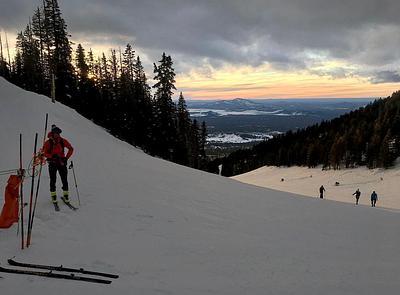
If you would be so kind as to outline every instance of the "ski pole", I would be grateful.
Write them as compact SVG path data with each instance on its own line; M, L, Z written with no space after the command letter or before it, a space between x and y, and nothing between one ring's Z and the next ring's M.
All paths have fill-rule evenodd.
M24 214L23 210L24 208L23 189L23 182L24 172L22 168L22 134L20 134L20 168L19 173L22 180L21 182L20 191L20 199L21 205L20 203L21 210L20 214L21 218L20 217L21 227L21 249L24 249Z
M69 167L69 169L72 169L75 185L76 191L77 193L78 203L80 207L80 199L78 187L75 173L74 168L73 161L71 161Z
M36 208L39 190L41 177L43 164L42 165L42 161L40 158L40 166L38 176L38 180L36 190L34 205L33 209L32 218L30 224L28 225L29 227L29 234L30 232L29 238L29 242L30 244L31 232L32 234L33 223L35 215ZM44 131L43 142L42 146L44 146L45 141L47 132L48 119L48 115L46 112L45 126Z
M33 197L34 191L35 170L36 166L34 165L32 166L31 187L30 201L29 212L28 225L27 240L26 247L29 247L30 243L31 235L30 227L32 216ZM37 143L38 134L36 133L35 137L34 152L34 157L36 157Z

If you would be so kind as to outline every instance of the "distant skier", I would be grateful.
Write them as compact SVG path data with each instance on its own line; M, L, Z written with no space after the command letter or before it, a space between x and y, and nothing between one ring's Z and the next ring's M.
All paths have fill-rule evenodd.
M68 183L67 174L68 176L67 163L68 159L72 156L74 150L69 141L65 139L60 136L62 130L55 125L52 125L52 129L48 134L48 139L45 143L43 147L43 152L49 165L50 185L50 193L52 201L55 206L57 211L58 206L57 201L56 184L56 180L57 170L59 174L62 182L63 195L62 199L65 203L69 203L69 194ZM64 149L67 148L68 152L65 156Z
M320 194L320 198L323 199L324 195L325 189L323 185L321 185L321 187L319 189Z
M356 199L356 206L358 204L361 193L359 189L358 189L351 195L355 195Z
M378 199L378 198L377 194L374 190L371 195L371 203L372 207L375 207L376 205L376 203Z

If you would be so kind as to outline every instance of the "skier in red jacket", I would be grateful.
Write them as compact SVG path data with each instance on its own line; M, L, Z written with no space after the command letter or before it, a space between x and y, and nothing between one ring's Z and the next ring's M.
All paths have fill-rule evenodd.
M58 170L62 183L63 194L62 199L65 203L69 203L68 177L67 161L72 155L74 150L69 141L65 139L60 136L62 130L55 125L52 125L51 132L48 133L48 139L45 143L43 147L43 153L49 165L50 185L50 193L52 201L56 207L58 207L57 203L56 182L56 176ZM64 149L66 148L69 150L65 156Z

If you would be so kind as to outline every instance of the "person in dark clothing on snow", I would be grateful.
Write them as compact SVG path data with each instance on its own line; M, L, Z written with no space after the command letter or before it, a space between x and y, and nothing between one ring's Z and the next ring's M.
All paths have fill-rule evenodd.
M323 185L321 185L321 187L319 189L320 194L320 198L323 199L324 195L325 189Z
M358 204L361 193L359 189L358 189L351 195L355 195L356 199L356 206Z
M67 163L68 159L72 156L74 150L69 141L61 137L60 135L62 131L56 125L52 125L52 129L48 134L48 139L45 143L43 147L43 153L49 165L50 185L50 193L53 204L57 204L56 182L57 170L59 174L62 182L63 195L61 198L65 201L63 202L69 203L69 197L68 180L67 178L68 174ZM66 155L64 149L67 147L68 151Z
M376 206L376 202L378 198L377 194L374 190L371 195L371 203L372 207L375 207Z

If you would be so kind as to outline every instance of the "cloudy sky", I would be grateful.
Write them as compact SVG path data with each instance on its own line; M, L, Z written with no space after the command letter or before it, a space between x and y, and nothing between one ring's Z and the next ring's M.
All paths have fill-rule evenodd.
M183 91L186 99L229 98L241 97L248 98L354 97L387 96L400 88L400 16L400 1L394 0L178 0L58 0L73 41L98 52L109 52L110 48L124 47L128 42L134 44L135 49L143 60L150 77L152 73L152 63L159 59L163 51L172 56L177 74L177 89ZM0 27L12 40L17 31L23 29L34 10L41 2L40 0L0 0Z

